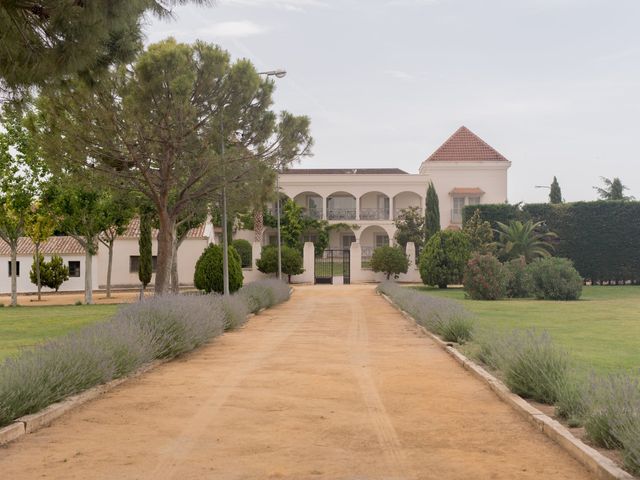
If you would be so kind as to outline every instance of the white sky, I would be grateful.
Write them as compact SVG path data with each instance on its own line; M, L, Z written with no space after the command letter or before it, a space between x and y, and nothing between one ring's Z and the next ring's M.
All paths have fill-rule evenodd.
M189 6L175 9L175 21L152 20L146 28L149 43L171 36L186 42L200 39L220 44L236 58L247 57L260 69L285 68L289 75L277 81L276 108L310 116L315 144L313 157L304 159L301 165L308 168L347 167L399 167L416 174L419 164L461 125L468 127L513 162L509 175L509 202L545 201L549 191L533 188L539 184L548 185L556 174L567 201L596 199L592 186L600 183L599 176L620 177L633 195L640 199L640 172L637 147L640 123L640 0L218 0L214 8Z

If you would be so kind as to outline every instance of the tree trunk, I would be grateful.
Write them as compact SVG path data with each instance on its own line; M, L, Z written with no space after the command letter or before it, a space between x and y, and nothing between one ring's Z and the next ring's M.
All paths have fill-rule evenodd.
M36 262L35 267L36 277L37 293L37 297L38 301L41 301L41 275L40 271L39 252L39 242L35 242L35 254Z
M89 305L93 304L92 287L92 260L91 245L87 244L85 251L85 304Z
M111 280L112 270L113 250L114 242L113 240L108 243L108 266L107 270L106 289L106 298L111 298Z
M11 246L11 306L17 306L17 242Z
M166 210L158 212L159 216L159 228L157 240L158 249L157 258L157 265L154 290L156 295L162 295L168 292L171 270L171 261L173 237L173 224L175 223Z
M255 242L262 244L263 237L264 231L264 224L263 211L256 209L254 212L254 228Z
M178 256L177 258L178 244L177 233L174 228L172 243L171 258L171 292L175 294L179 293L179 287L178 264Z

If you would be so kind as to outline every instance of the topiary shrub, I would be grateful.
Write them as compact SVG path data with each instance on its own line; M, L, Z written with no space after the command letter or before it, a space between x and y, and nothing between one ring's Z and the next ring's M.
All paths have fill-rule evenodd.
M463 232L459 231L446 230L435 233L428 241L420 258L419 266L421 278L424 284L437 286L441 288L446 288L448 284L457 284L461 283L466 265L470 255L470 248L467 236Z
M505 263L504 265L506 276L506 296L510 298L527 298L532 296L533 285L532 284L531 276L524 258L521 257Z
M252 247L251 243L246 240L242 239L233 240L232 245L236 250L240 256L242 268L250 268L252 265Z
M407 273L408 267L408 259L405 253L400 248L388 246L383 246L375 249L372 255L370 263L371 269L375 272L381 272L385 274L388 281L392 275L397 279L400 273Z
M223 250L221 246L211 244L205 249L196 263L194 277L194 284L196 288L207 293L216 292L223 293ZM235 292L243 285L243 277L240 256L233 246L229 246L228 253L229 279L229 288L230 292Z
M554 300L576 300L580 297L582 292L583 280L575 268L570 260L563 258L551 257L537 260L527 266L532 282L532 293L537 299Z
M504 297L506 290L507 277L504 268L498 259L492 255L474 255L472 259L467 263L467 267L464 272L464 277L462 281L464 285L464 290L468 296L474 300L497 300Z
M288 282L291 283L291 276L300 274L304 272L302 255L297 249L283 245L281 248L281 263L282 273L288 275ZM276 246L267 246L262 249L261 258L256 263L259 271L269 274L278 272L278 252Z

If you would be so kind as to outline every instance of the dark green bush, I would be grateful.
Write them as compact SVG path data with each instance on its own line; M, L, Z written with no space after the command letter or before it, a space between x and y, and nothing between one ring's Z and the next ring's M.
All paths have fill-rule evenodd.
M246 240L242 239L233 240L232 245L240 256L242 268L250 268L252 265L252 246L250 242Z
M400 273L407 273L408 267L408 259L405 253L398 247L383 246L375 249L372 255L370 263L371 269L375 272L382 272L386 275L386 279L389 280L392 275L397 279Z
M497 258L492 255L479 255L475 254L469 261L465 270L463 281L464 289L466 293L471 299L480 300L496 300L504 297L506 289L506 276L504 268Z
M466 235L460 231L446 230L435 233L428 241L420 258L419 266L421 278L424 284L445 288L450 284L460 284L462 281L464 270L470 255L470 246Z
M194 284L196 288L204 292L209 293L214 292L223 293L223 250L221 246L211 244L205 249L196 263L194 277ZM240 257L235 248L229 245L228 255L229 277L229 288L230 292L236 292L242 285L243 281L243 277Z
M304 273L303 260L301 253L297 249L283 245L281 248L281 263L282 273L288 275L288 281L291 282L291 276ZM278 254L276 246L267 246L263 248L260 259L256 262L258 270L264 273L277 273L278 269Z
M583 279L582 279L570 260L563 258L551 257L533 261L527 268L531 278L533 295L538 299L553 300L577 300L581 296L583 284Z
M523 257L506 262L504 265L506 276L506 296L510 298L527 298L532 296L533 287L531 277L526 262Z

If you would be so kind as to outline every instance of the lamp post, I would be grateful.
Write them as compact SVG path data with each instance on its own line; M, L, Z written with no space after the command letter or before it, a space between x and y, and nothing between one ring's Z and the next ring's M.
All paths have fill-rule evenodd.
M277 246L278 268L277 279L282 280L282 267L281 244L281 224L280 201L279 180L280 166L278 164L276 180L276 208L277 230ZM271 76L278 78L283 78L287 72L281 69L262 72L259 72L260 75L265 75L267 78Z

